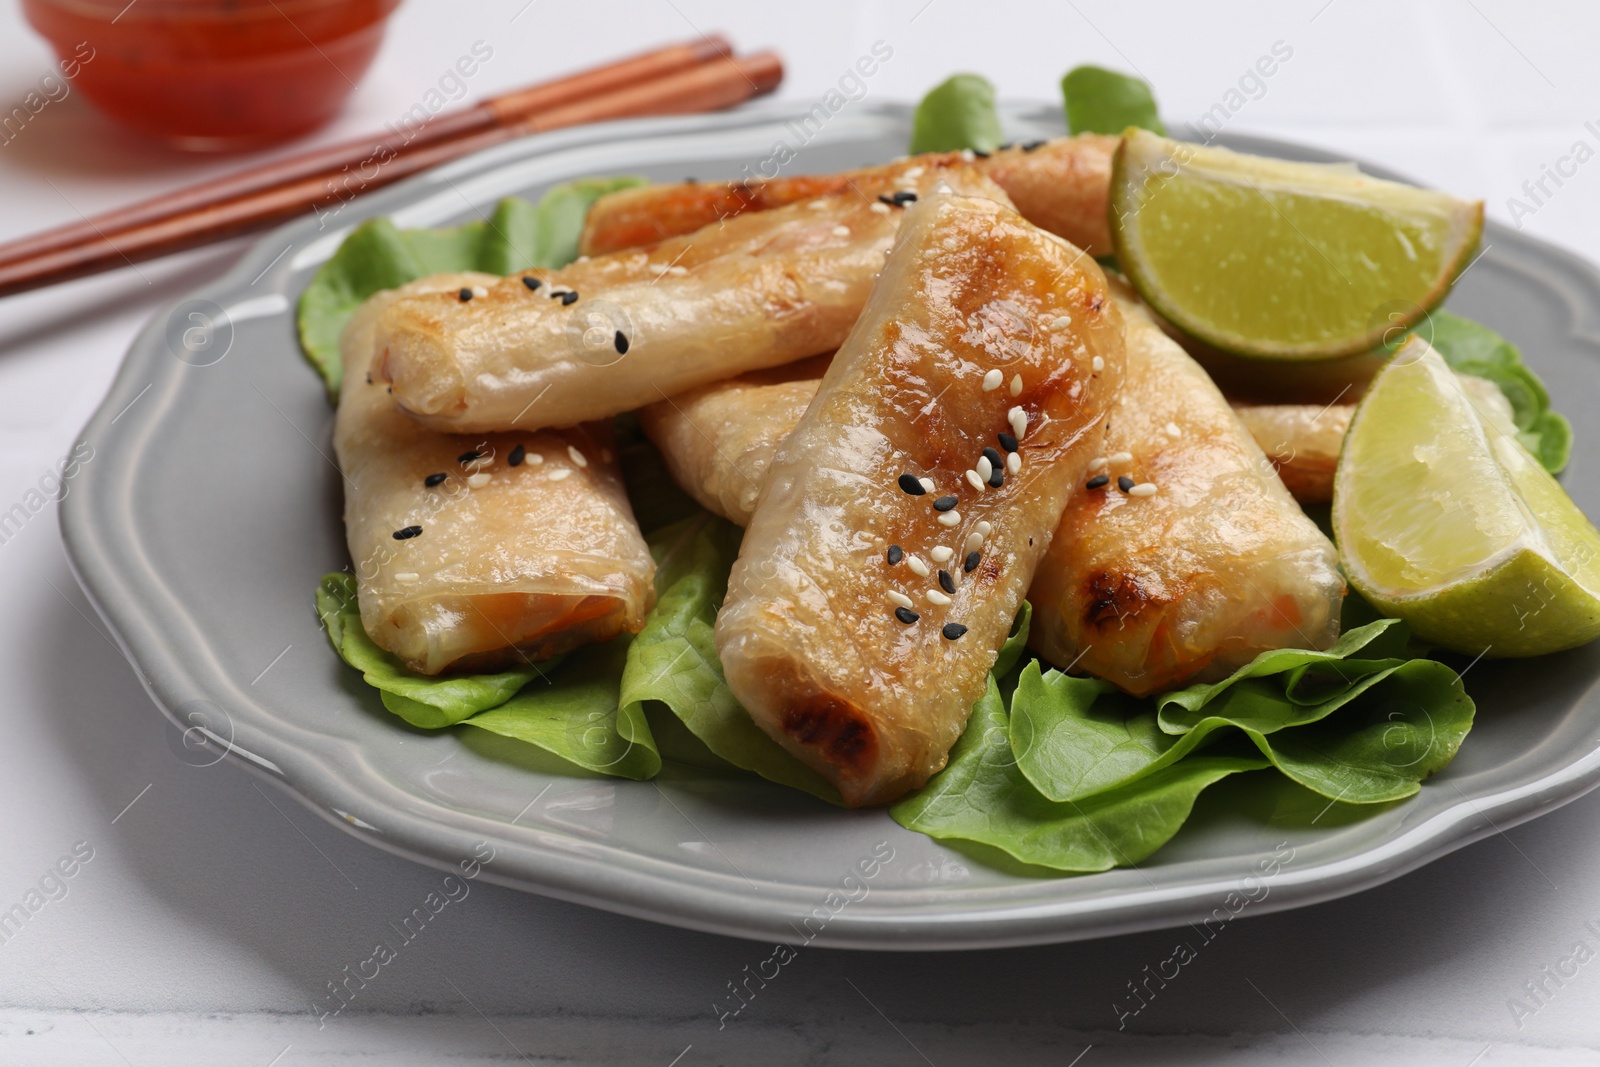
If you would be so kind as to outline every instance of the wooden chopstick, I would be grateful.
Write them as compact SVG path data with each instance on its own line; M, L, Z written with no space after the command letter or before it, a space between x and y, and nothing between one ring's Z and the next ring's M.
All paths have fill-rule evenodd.
M352 141L273 163L266 167L186 189L0 247L0 297L107 270L268 227L307 209L326 208L449 160L523 135L589 122L637 116L704 112L731 106L774 89L782 77L782 62L771 52L732 58L720 37L688 45L678 45L550 83L498 97L477 106L437 116L409 143L375 140ZM349 180L349 168L376 160L379 145L388 145L394 156L375 167L376 174Z

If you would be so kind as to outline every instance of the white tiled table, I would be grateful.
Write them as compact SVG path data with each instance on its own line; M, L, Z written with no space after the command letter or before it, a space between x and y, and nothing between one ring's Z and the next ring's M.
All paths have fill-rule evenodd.
M596 1064L827 1063L1253 1063L1556 1064L1600 1062L1600 959L1585 966L1519 1026L1507 1003L1581 941L1600 950L1600 796L1593 796L1358 897L1234 924L1120 1033L1112 1006L1125 986L1172 951L1165 932L1035 950L911 956L809 950L739 1018L720 1031L711 1004L765 947L651 925L480 884L322 1029L309 1008L439 877L353 840L229 766L191 768L171 753L163 724L68 575L51 508L0 545L0 906L10 906L79 841L94 855L0 952L0 1062L8 1064L420 1064L571 1061ZM1082 60L1140 70L1155 83L1169 118L1199 119L1276 43L1293 52L1227 125L1333 146L1488 201L1490 214L1509 221L1509 196L1526 201L1525 228L1600 260L1600 162L1591 162L1537 204L1521 188L1581 140L1600 148L1584 120L1600 118L1600 7L1578 2L1309 0L1224 4L822 0L771 7L704 0L407 2L372 73L329 138L367 130L397 116L479 39L495 50L470 87L476 95L703 30L725 29L743 46L777 45L790 63L785 97L814 100L878 39L894 49L868 90L875 99L910 99L957 68L987 73L1007 96L1054 99L1059 73ZM236 244L0 302L0 510L21 499L69 445L102 394L134 331L156 308L227 267ZM235 166L175 157L110 128L74 96L52 105L0 153L0 237L19 235ZM0 109L9 110L47 68L50 58L9 3L0 14Z

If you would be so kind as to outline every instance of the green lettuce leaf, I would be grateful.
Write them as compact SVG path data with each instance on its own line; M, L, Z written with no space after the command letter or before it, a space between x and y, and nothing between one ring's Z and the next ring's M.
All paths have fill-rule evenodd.
M1012 754L1007 713L999 690L992 677L985 695L975 706L971 723L953 750L949 764L920 791L892 805L889 813L901 826L940 839L974 842L999 849L1022 863L1061 871L1090 872L1139 863L1169 841L1186 821L1201 790L1230 774L1268 767L1266 760L1234 756L1196 755L1120 788L1079 801L1054 802L1041 795L1021 772Z
M1063 77L1061 86L1069 132L1075 135L1084 132L1117 135L1132 125L1165 136L1166 132L1149 85L1140 79L1096 66L1085 65L1074 68Z
M1004 135L995 104L995 88L987 79L975 74L956 74L931 90L922 100L915 111L909 152L914 153L956 151L963 149L991 152L1003 142Z
M1404 647L1405 627L1395 620L1382 620L1352 632L1326 653L1283 650L1265 653L1223 682L1193 686L1146 700L1132 699L1102 681L1041 672L1036 662L1024 670L1012 701L1010 739L1020 771L1043 796L1056 801L1076 801L1125 787L1174 765L1222 735L1241 734L1292 780L1329 798L1356 804L1382 803L1416 794L1422 781L1451 760L1471 726L1474 708L1457 674L1446 665L1426 659L1352 659L1351 653Z
M1486 379L1497 385L1510 403L1519 439L1551 474L1561 473L1570 458L1572 439L1571 425L1566 418L1550 409L1548 391L1540 378L1525 364L1519 350L1498 333L1476 322L1440 309L1431 313L1422 330L1431 332L1431 344L1454 370Z
M355 577L342 571L324 575L316 592L317 611L335 651L350 665L361 672L366 682L379 690L385 707L416 727L435 729L449 726L507 701L526 684L554 665L554 661L493 674L430 677L410 670L395 657L372 642L361 625Z
M340 332L356 308L371 295L433 273L477 270L501 275L532 267L557 268L576 259L578 240L589 206L605 193L646 183L641 177L581 179L551 188L536 204L515 197L502 200L489 218L450 228L400 231L386 218L369 219L350 232L333 256L318 270L300 298L297 320L302 349L336 398L342 373L339 345Z
M531 744L587 770L638 780L652 779L661 769L662 760L641 707L619 702L619 685L631 638L625 635L606 643L589 646L572 653L542 680L533 681L508 701L463 721L467 725Z
M622 673L619 698L624 708L642 715L648 702L665 705L712 753L738 767L772 781L797 788L835 804L842 803L833 784L790 754L758 727L728 689L714 643L714 619L726 592L728 574L737 555L743 531L729 522L703 513L662 529L648 538L657 563L658 601L643 630L631 643Z
M339 571L323 577L316 594L318 613L332 646L349 665L362 672L365 681L379 690L384 707L414 726L434 730L462 723L531 744L587 770L638 779L654 777L662 764L650 729L639 710L619 707L618 685L629 640L627 636L537 664L497 674L428 676L411 671L371 641L361 625L354 576Z

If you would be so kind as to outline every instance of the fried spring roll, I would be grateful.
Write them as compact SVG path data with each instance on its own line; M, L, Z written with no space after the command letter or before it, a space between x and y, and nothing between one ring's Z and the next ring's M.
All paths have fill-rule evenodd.
M928 170L956 167L971 162L1004 189L1024 218L1068 240L1095 256L1113 252L1107 220L1108 198L1112 159L1119 137L1083 134L999 151L983 158L960 152L923 154L904 162L837 173L714 183L687 183L641 187L609 194L593 204L587 216L579 247L587 255L599 255L680 236L747 212L762 211L826 195L856 191L870 198L897 187L896 182L913 168Z
M1324 405L1304 404L1259 404L1233 400L1234 410L1276 469L1283 483L1301 504L1323 504L1331 502L1333 479L1342 442L1355 410L1354 402ZM1462 384L1475 399L1501 413L1509 421L1513 410L1504 393L1493 383L1477 376L1459 375Z
M1090 431L1105 414L1120 378L1123 360L1120 318L1094 260L995 201L943 194L912 207L871 299L792 434L781 446L744 539L716 625L716 642L729 686L765 732L838 785L849 805L883 804L920 785L942 766L966 722L1071 491L1095 444Z
M1166 336L1139 305L1118 296L1126 325L1126 370L1090 480L1077 483L1029 595L1034 608L1030 646L1055 665L1093 674L1140 696L1187 682L1220 677L1267 649L1286 647L1323 649L1337 639L1343 584L1334 547L1297 506L1260 449L1202 368Z
M419 292L394 300L380 315L377 331L380 377L392 383L399 406L437 430L468 432L569 425L638 408L684 390L750 370L779 365L838 348L862 309L913 192L890 204L847 194L745 216L653 247L579 261L558 271L531 271L456 292ZM962 191L1005 200L997 186L968 167L921 174L912 184L923 191L945 179Z
M779 444L791 433L815 395L832 355L822 355L770 370L754 372L682 393L639 410L640 426L662 454L676 482L703 507L741 526L747 526Z
M374 321L388 304L416 294L483 284L490 275L440 275L373 297L359 309L341 338L345 372L333 438L346 489L345 525L357 577L362 624L373 640L419 672L433 674L449 669L491 670L539 660L580 645L639 630L654 600L654 563L631 512L604 423L556 432L457 436L432 431L397 411L385 386L371 377Z

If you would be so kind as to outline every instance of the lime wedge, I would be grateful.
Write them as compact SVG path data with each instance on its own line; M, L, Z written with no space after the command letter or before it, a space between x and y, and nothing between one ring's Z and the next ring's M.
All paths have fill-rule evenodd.
M1362 174L1352 166L1287 162L1173 141L1145 131L1128 130L1115 156L1109 212L1117 259L1146 302L1183 331L1212 346L1238 355L1281 360L1319 360L1367 352L1398 336L1443 298L1479 243L1484 205Z
M1350 583L1383 612L1408 620L1417 636L1467 655L1533 656L1578 646L1600 636L1600 534L1558 484L1518 441L1515 427L1500 408L1476 401L1436 351L1413 336L1375 378L1353 417L1335 472L1332 519L1342 563Z

